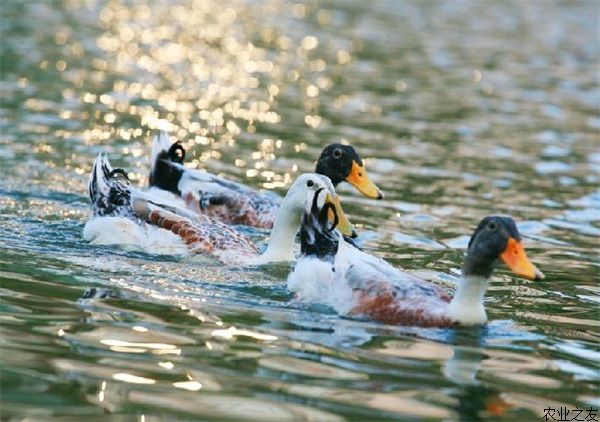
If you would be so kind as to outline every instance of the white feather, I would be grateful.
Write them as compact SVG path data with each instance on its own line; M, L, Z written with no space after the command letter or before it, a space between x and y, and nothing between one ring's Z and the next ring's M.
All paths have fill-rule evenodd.
M475 325L484 324L487 320L487 316L484 305L483 300L487 288L488 282L486 278L478 276L463 276L459 283L454 296L448 307L448 315L454 320L458 321L464 325Z
M333 278L333 267L332 263L324 261L318 258L309 256L300 258L294 269L289 275L287 281L287 286L290 291L297 293L297 297L302 300L308 302L322 302L324 296L329 295L329 287Z
M287 286L290 291L296 292L296 298L301 301L309 303L323 303L334 308L338 313L345 314L354 306L353 292L346 278L353 251L361 252L347 244L340 238L340 246L333 263L313 256L302 256L298 261L294 269L287 278Z
M97 217L91 219L84 225L83 235L84 239L94 245L118 245L127 250L140 250L149 253L168 255L185 255L189 253L189 249L185 243L176 235L164 229L149 225L145 223L139 224L129 219L121 217Z
M142 197L147 200L160 204L162 204L184 208L186 208L186 204L181 197L175 194L157 187L151 187L147 190L142 192L138 190L132 193L132 199L135 197Z

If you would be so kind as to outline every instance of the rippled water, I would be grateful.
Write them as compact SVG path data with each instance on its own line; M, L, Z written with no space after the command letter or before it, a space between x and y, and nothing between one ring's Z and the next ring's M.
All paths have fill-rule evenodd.
M599 408L598 381L600 186L598 2L451 2L329 1L298 4L283 2L213 2L45 1L6 1L1 6L2 69L0 123L1 413L4 417L118 419L158 420L179 419L338 420L424 419L429 420L540 420L546 407ZM297 173L310 170L322 146L342 139L358 147L374 179L388 195L384 202L364 199L347 186L340 186L346 209L361 230L366 248L398 265L453 289L470 232L482 216L499 211L518 218L530 256L548 277L542 282L526 282L499 271L488 290L487 307L491 321L485 328L444 330L401 328L342 318L326 307L306 307L295 302L284 286L289 265L274 265L256 271L225 268L208 259L181 260L86 245L81 230L88 215L87 176L96 153L106 151L115 165L127 168L136 183L147 184L151 130L165 128L189 147L194 166L282 193ZM79 299L89 287L112 290L114 298ZM249 231L259 241L266 233Z

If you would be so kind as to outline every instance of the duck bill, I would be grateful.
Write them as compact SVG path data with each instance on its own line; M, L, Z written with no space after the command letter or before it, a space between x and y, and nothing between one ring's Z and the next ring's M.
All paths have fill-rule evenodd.
M510 237L504 252L501 253L500 258L515 275L532 280L540 280L544 278L543 273L534 266L528 258L522 243L514 238Z
M333 206L337 215L338 220L337 229L345 236L353 238L357 238L357 234L352 225L346 216L341 206L340 201L338 196L334 196L327 194L325 201ZM333 222L335 217L333 211L330 210L328 217L331 222Z
M360 165L355 161L353 161L350 173L345 179L347 182L351 184L364 195L371 198L378 199L383 199L384 195L380 190L370 179L366 171L365 167Z

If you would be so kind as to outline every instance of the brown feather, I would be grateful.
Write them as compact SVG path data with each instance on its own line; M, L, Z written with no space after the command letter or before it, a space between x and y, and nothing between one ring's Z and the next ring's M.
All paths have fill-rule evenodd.
M248 238L229 226L205 215L191 215L189 211L173 209L172 211L150 203L145 200L138 199L133 202L134 210L139 217L158 227L168 230L177 235L188 245L193 253L212 255L223 261L226 260L230 261L238 258L241 262L246 258L258 256L258 249Z
M388 324L410 326L433 327L445 327L454 325L453 321L447 317L446 312L450 298L446 292L435 286L436 294L431 296L415 294L403 295L395 291L397 287L388 282L377 283L377 288L371 287L370 291L355 290L355 296L357 304L351 311L352 315L362 316L377 321Z

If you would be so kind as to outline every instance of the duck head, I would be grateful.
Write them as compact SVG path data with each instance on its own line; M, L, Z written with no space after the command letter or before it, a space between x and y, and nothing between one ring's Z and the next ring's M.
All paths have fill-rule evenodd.
M331 182L328 177L314 173L305 173L298 177L295 182L291 185L284 200L284 206L288 208L292 208L291 212L298 213L305 212L314 205L320 210L325 210L330 221L334 221L338 229L346 236L353 238L357 236L354 229L342 210L339 199Z
M462 277L457 287L455 294L448 307L448 316L453 320L463 325L473 325L484 324L487 320L483 299L488 283L488 278L501 261L517 275L524 278L538 280L543 278L543 274L529 261L521 242L521 238L513 219L505 216L488 216L481 221L475 230L469 242L467 254L462 271Z
M316 172L323 175L327 176L335 186L341 182L346 181L351 184L364 195L371 198L382 199L384 196L380 189L371 181L367 173L363 162L352 146L339 144L333 144L326 147L322 152L316 164Z
M521 237L513 218L505 216L488 216L481 221L475 230L469 242L467 255L463 269L463 276L476 276L484 278L488 278L500 262L504 263L515 275L532 280L540 280L545 277L530 261L522 244Z

